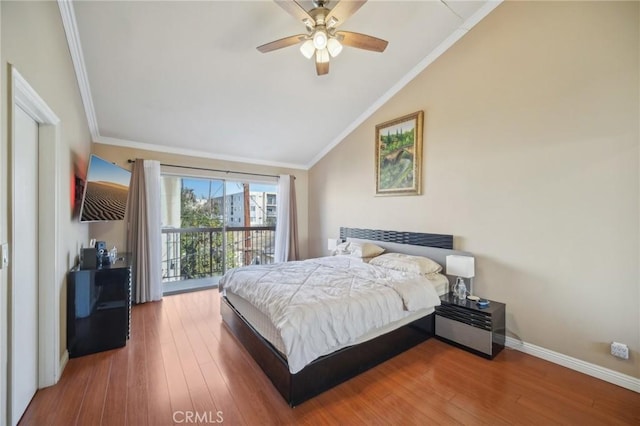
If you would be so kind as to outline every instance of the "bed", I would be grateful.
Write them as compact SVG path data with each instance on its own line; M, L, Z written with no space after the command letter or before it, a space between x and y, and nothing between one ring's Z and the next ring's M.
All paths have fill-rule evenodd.
M336 342L336 346L326 353L320 351L308 356L307 360L299 361L278 338L270 318L265 317L262 311L247 301L247 296L231 286L234 291L221 290L221 314L224 323L236 338L241 342L289 405L293 407L322 392L434 336L434 322L433 307L420 306L412 311L401 314L401 318L393 317L391 323L348 342ZM343 241L362 243L370 242L385 249L385 253L390 252L429 257L444 266L446 254L469 254L453 250L453 236L447 235L374 230L354 228L341 228L340 236ZM345 262L341 259L322 258L303 262L318 268L332 268ZM440 278L434 287L440 295L448 291L448 280L443 284ZM286 265L292 268L301 267L297 262ZM278 279L287 280L286 275L278 275ZM385 288L379 292L390 291ZM357 271L359 265L353 265ZM289 359L284 353L290 354Z

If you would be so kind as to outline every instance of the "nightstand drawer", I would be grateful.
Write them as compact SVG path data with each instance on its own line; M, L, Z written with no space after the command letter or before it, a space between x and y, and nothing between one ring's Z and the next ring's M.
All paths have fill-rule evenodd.
M448 305L443 305L436 307L436 314L453 320L463 322L469 325L491 331L492 329L492 317L489 315L482 312L478 312L459 308L459 307Z
M461 322L444 317L436 313L435 320L435 325L436 335L491 356L492 355L492 332L485 329L478 328Z

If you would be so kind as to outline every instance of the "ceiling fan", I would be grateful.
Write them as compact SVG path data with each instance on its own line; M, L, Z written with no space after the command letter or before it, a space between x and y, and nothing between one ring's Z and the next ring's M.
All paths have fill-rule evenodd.
M303 8L296 0L274 0L278 5L295 18L305 24L308 33L286 37L257 47L260 52L265 53L282 48L301 43L300 51L308 60L315 55L315 59L317 75L329 74L329 57L335 57L342 51L343 45L378 52L383 52L388 44L387 41L368 35L346 31L338 31L337 27L341 25L363 5L368 0L346 0L338 1L332 9L327 8L328 0L313 0L314 8L308 11Z

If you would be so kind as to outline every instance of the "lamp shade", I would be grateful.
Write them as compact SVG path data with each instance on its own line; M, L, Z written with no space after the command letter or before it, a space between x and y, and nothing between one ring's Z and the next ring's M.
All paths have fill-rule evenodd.
M328 40L328 37L326 32L322 30L316 30L314 34L313 35L313 43L315 48L319 50L326 48Z
M327 49L332 57L335 57L339 55L343 48L340 42L335 38L330 38L327 43Z
M313 56L315 52L315 48L312 40L307 40L300 46L300 50L303 55L308 59L309 59Z
M341 241L342 240L331 238L328 239L327 248L330 252L331 251L335 250L337 246Z
M316 50L316 62L319 63L325 63L329 62L329 54L326 48L321 50L320 49Z
M473 257L457 255L447 255L446 258L446 274L466 278L470 278L474 277L475 273L475 260Z

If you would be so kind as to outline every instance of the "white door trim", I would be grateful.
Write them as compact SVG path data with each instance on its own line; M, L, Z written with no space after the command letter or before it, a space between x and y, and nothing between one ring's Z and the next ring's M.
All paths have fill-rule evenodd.
M63 275L60 266L59 231L60 227L59 204L61 197L58 157L61 143L60 130L60 119L13 66L10 66L11 89L8 121L10 129L10 190L11 214L9 228L10 257L15 257L14 240L20 236L20 230L14 229L16 216L15 205L14 176L17 165L14 148L15 140L14 130L15 108L20 107L39 124L39 146L38 150L39 172L38 195L39 240L38 313L38 343L39 347L38 362L38 388L53 385L59 380L63 366L60 348L60 304ZM13 262L10 258L9 269L9 289L19 278L20 271L13 270ZM13 344L11 336L17 331L17 325L9 323L9 345ZM12 297L9 304L9 318L12 317ZM11 407L10 400L6 406ZM9 358L9 366L13 361Z

